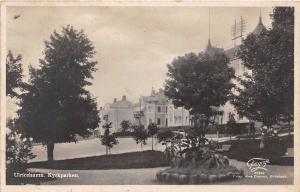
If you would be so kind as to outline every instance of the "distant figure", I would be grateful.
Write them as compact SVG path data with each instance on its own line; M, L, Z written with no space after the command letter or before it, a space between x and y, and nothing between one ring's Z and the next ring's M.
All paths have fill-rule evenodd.
M19 18L21 15L15 15L14 18L15 20Z

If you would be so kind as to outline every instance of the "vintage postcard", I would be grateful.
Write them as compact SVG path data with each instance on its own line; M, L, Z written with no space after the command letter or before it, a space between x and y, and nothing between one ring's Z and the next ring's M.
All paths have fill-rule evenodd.
M169 190L192 191L232 191L298 191L297 142L297 87L297 47L299 50L299 10L296 2L220 2L216 3L200 2L131 2L125 1L113 2L14 1L1 3L1 187L3 191L60 190L91 190L116 191Z

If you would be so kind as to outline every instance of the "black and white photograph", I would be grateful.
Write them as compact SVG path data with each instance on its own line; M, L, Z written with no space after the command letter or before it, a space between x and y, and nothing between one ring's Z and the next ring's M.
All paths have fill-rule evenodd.
M4 146L5 182L5 186L20 185L195 185L200 189L204 185L294 185L294 79L294 40L295 6L104 6L21 6L6 6L1 30L5 30L5 46L2 50L5 57L1 68L5 77L6 88L4 95L6 114L4 119L1 142Z

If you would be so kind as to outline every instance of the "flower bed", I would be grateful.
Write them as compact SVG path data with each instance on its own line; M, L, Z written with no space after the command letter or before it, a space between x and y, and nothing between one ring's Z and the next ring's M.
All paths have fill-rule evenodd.
M157 172L156 176L158 181L166 183L177 184L202 184L215 182L220 181L224 181L237 179L242 178L244 177L244 173L243 170L239 170L234 167L230 166L224 169L209 169L197 168L193 169L189 168L170 168Z

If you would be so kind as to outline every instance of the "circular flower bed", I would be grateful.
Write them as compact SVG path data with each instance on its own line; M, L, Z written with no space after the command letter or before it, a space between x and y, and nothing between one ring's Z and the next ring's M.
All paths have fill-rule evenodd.
M239 170L234 167L230 166L224 169L209 169L197 168L193 169L189 168L168 168L168 169L157 172L156 176L158 181L166 183L179 184L199 184L215 182L220 181L224 181L237 179L242 178L244 177L244 173L243 170Z
M170 161L171 167L165 170L159 171L156 176L158 181L166 183L183 184L194 184L209 183L213 182L231 180L240 178L244 178L244 174L243 170L240 170L233 166L230 166L228 157L223 155L219 151L218 153L219 144L217 141L209 140L203 135L203 126L196 126L187 133L186 138L176 135L165 141L166 148L165 153L168 160ZM195 125L205 124L205 122L201 122L195 121Z

